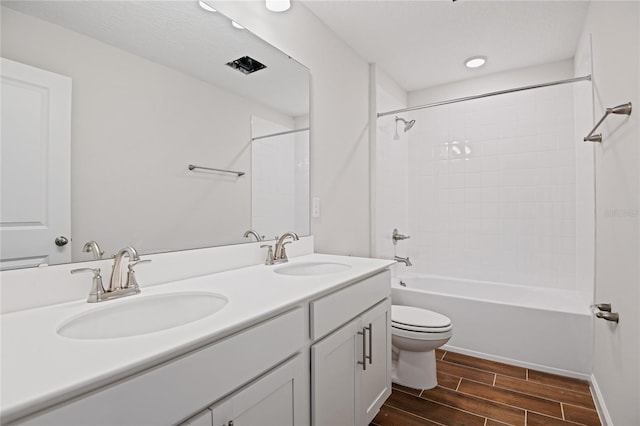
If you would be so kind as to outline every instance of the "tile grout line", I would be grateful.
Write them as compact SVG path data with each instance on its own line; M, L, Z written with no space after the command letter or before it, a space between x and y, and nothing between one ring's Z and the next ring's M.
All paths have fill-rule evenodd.
M560 405L562 417L563 420L566 420L565 416L564 407L563 403L561 401Z
M484 426L487 426L488 418L485 417Z
M528 422L528 410L525 410L525 419L524 426L527 426Z
M494 376L492 386L494 387L496 386L497 374L498 373L494 373Z
M385 405L414 417L432 422L439 425L445 426L445 425L441 423L431 419L424 417L412 412L396 407L392 405L388 404L383 404Z
M586 393L563 387L552 385L545 383L529 380L525 380L532 384L539 385L551 388L550 390L562 390L577 394L581 396L587 395ZM507 387L499 386L498 384L498 388L522 394L536 397L550 401L557 402L564 402L559 400L551 399L551 397L537 395L523 390L517 390ZM502 377L524 381L523 379L519 379L508 376L501 375ZM587 409L593 410L593 409L585 407L575 404L568 404L575 406ZM473 382L482 383L475 380Z
M479 413L470 411L462 408L451 405L425 397L419 397L432 403L452 409L458 411L472 415L476 417L484 418L484 416ZM469 394L463 393L461 391L461 394L469 396ZM415 396L411 394L404 392L408 395ZM510 407L513 408L518 408L516 407ZM490 401L495 403L495 401ZM497 403L503 405L505 404ZM445 389L447 388L442 388ZM519 409L522 410L524 409Z
M459 388L461 384L463 379L461 378L459 378L459 380L455 390L457 393L459 390Z

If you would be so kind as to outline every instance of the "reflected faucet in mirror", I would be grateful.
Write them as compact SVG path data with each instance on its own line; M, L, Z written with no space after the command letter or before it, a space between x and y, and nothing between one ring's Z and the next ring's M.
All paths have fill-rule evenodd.
M99 260L103 258L104 252L100 247L96 241L93 240L88 242L83 246L82 252L92 252L93 254L93 259L95 260Z
M248 238L251 236L252 236L257 240L255 241L260 242L264 240L264 236L260 236L256 231L252 230L247 230L243 235L244 238Z

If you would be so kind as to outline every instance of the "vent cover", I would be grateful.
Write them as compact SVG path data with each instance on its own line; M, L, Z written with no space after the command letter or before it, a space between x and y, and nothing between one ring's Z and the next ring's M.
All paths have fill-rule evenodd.
M245 56L227 63L227 65L245 74L250 74L259 70L266 68L266 66L258 61L248 56Z

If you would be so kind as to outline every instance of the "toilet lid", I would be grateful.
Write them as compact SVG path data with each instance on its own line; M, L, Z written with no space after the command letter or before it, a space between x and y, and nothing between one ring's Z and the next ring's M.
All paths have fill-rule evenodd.
M449 318L441 314L424 309L408 306L392 305L392 310L391 317L392 325L397 325L401 328L411 329L418 331L424 328L432 329L437 328L447 328L451 326L451 322Z

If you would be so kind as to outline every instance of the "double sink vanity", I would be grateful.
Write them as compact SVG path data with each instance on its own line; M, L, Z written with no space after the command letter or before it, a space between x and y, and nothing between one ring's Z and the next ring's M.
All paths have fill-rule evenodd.
M391 391L390 288L390 260L385 260L303 253L280 265L231 266L226 270L146 286L141 273L141 294L98 303L75 300L2 314L2 373L1 424L81 425L116 424L156 425L167 424L202 425L324 425L369 424ZM151 269L162 261L161 255L145 268ZM262 252L257 246L234 250ZM90 277L84 275L87 291Z

